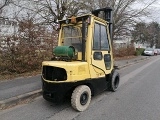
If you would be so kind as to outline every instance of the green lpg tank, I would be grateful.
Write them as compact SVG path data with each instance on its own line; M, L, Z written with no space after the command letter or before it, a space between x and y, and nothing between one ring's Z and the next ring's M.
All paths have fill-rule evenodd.
M75 48L72 46L56 46L58 47L54 48L53 52L55 56L60 57L66 57L70 58L70 59L74 57L75 53Z

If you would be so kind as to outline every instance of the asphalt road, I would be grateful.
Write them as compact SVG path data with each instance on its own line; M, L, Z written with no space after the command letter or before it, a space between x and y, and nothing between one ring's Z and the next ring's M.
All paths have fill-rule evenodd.
M5 110L0 110L0 119L3 120L160 120L160 82L160 56L156 56L150 59L131 66L129 66L120 70L121 80L120 87L118 91L113 93L111 92L104 92L101 94L92 98L91 104L87 110L83 112L77 112L71 107L69 102L59 105L45 101L42 97L38 97L35 101L27 104L22 104L18 106Z

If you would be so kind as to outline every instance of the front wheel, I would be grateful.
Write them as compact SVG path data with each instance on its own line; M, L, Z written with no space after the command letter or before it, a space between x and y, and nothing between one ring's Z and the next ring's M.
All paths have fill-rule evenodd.
M115 70L113 70L110 76L110 90L114 92L117 91L117 90L119 86L120 78L119 73Z
M83 111L87 109L90 103L91 99L91 91L89 87L85 85L81 85L77 87L76 87L72 94L71 99L71 104L74 109L78 111Z

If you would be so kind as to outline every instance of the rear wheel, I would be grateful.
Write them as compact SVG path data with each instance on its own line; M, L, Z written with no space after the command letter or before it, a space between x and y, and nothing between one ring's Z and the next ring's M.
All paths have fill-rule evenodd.
M71 99L71 104L74 109L78 111L83 111L87 109L90 103L91 99L91 91L89 87L85 85L81 85L77 87L76 87L72 94Z
M110 90L114 92L117 91L117 90L119 86L120 78L119 73L115 70L113 70L110 77Z

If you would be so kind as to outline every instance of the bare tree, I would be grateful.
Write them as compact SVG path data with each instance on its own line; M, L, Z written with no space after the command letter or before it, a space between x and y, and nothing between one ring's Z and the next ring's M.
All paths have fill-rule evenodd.
M12 4L18 7L19 7L19 11L17 11L17 15L18 13L20 16L20 11L21 13L25 11L31 15L35 16L37 17L35 17L40 24L50 25L54 28L57 23L59 19L63 19L64 15L65 17L66 12L66 8L67 0L36 0L38 1L29 0L25 3L23 0L19 0L17 3L17 1ZM29 4L31 5L27 7L27 4Z
M1 10L12 1L10 0L2 0L0 3L0 10Z
M1 0L0 3L0 14L2 14L4 7L8 5L8 4L12 2L12 0ZM0 17L2 17L1 15Z
M139 4L145 0L111 0L89 0L87 1L91 3L92 8L91 10L99 8L110 7L113 9L113 39L115 39L118 37L116 36L121 36L125 34L126 34L127 30L129 32L133 25L136 24L137 19L139 19L144 16L145 16L150 13L147 11L151 5L157 1L158 0L152 0L149 2L142 5L144 6L140 8L136 7L136 3L140 3Z
M160 41L159 39L160 35L160 31L159 33L160 29L160 25L156 22L153 22L149 23L139 22L141 23L137 23L135 26L133 32L132 30L132 35L135 42L144 43L150 44L149 45L149 47L153 47L155 44L158 49L160 45L160 43L159 45Z
M58 20L60 20L64 18L65 16L68 17L75 15L75 16L84 13L88 13L95 9L100 8L109 7L113 8L114 13L113 16L114 17L113 22L113 34L114 38L115 38L120 35L122 35L131 28L132 25L135 24L137 19L148 14L147 10L149 7L150 6L158 0L152 0L144 5L144 6L140 8L136 8L134 7L136 2L139 3L140 1L143 2L144 0L99 0L80 0L82 1L74 0L36 0L38 1L34 2L35 7L33 8L25 8L25 6L22 7L25 9L27 9L35 13L36 14L38 14L41 19L42 24L50 24L54 29L55 24L57 24ZM29 0L27 1L31 1L33 0Z
M54 29L55 25L56 23L57 25L58 20L62 20L65 17L76 16L83 13L86 13L86 8L88 8L88 6L84 3L86 3L85 1L69 0L42 0L36 3L37 5L35 10L37 10L36 13L40 15L42 19L43 18L44 19L43 23L49 24L53 26Z
M140 22L135 25L134 26L134 30L132 30L132 35L134 42L137 42L135 43L139 42L144 44L146 41L146 37L148 33L147 32L147 23L143 22Z

